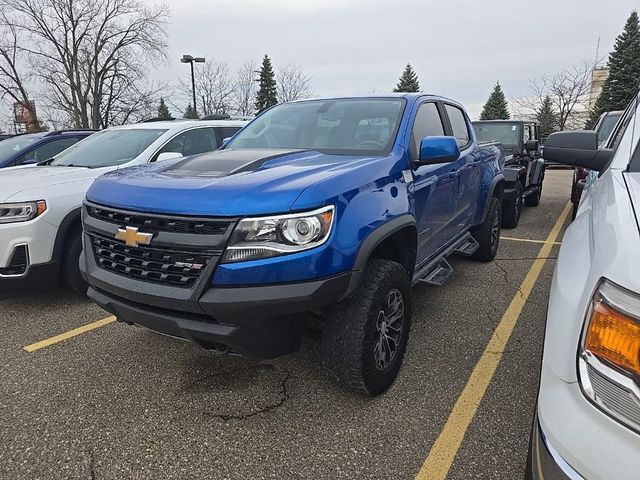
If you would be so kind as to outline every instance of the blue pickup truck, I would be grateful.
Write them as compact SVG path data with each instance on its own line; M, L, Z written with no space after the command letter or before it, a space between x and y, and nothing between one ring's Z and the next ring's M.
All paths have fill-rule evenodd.
M441 285L453 272L446 258L456 252L483 261L492 261L498 248L504 180L499 167L500 148L493 145L479 147L464 107L446 98L417 94L378 97L322 99L281 104L266 111L228 141L221 150L146 167L124 169L101 176L89 190L83 207L84 259L80 267L90 286L88 296L123 322L140 325L171 336L187 339L215 352L241 354L260 359L274 358L297 350L311 314L322 321L321 350L326 370L338 384L377 395L394 382L404 357L411 320L411 286L419 282Z

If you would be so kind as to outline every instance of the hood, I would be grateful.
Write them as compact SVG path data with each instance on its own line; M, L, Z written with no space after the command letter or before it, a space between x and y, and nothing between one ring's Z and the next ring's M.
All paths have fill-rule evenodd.
M51 187L58 185L84 181L93 179L105 172L105 169L92 169L77 167L47 166L30 166L26 167L12 167L0 170L0 201L6 201L17 195L22 191L27 190L34 190L41 193L42 198L45 198L47 193Z
M350 156L323 154L316 151L263 149L230 150L213 152L146 167L136 167L124 169L104 175L93 184L86 195L89 201L128 210L189 215L216 215L229 216L271 214L289 211L297 198L308 186L336 175L360 165L378 160L382 157Z
M625 173L624 175L625 181L633 207L633 212L634 210L636 224L640 231L640 217L639 219L640 211L640 173L635 172L633 173Z

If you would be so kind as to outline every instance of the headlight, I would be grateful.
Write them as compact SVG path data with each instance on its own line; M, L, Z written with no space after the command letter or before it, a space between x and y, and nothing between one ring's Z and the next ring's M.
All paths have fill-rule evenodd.
M603 280L594 294L586 322L580 349L579 366L580 384L585 395L600 408L631 428L640 430L640 390L639 386L640 372L640 296L618 286L607 280Z
M302 251L316 247L324 243L329 236L332 226L334 214L334 206L329 206L314 211L285 215L255 218L248 218L241 220L235 229L230 239L229 244L223 257L223 262L237 262L272 257Z
M8 203L0 204L0 224L8 223L21 222L32 220L46 211L47 206L45 201L33 201L35 202L13 203Z

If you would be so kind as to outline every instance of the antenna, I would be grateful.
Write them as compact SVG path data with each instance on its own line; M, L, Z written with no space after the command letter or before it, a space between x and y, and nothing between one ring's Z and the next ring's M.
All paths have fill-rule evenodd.
M600 34L599 36L598 34L597 44L595 54L595 59L594 66L597 66L599 63L600 62L599 55L601 40Z

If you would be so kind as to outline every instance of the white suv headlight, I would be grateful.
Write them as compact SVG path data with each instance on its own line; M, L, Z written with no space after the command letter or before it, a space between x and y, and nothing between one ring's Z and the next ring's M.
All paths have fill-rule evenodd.
M29 221L35 218L45 212L47 208L46 201L35 201L33 202L9 203L0 204L0 224Z
M276 216L253 218L246 218L240 221L231 236L229 243L222 260L227 263L266 258L307 250L323 244L330 235L334 217L334 206L328 206L317 210L306 212Z
M640 296L621 287L607 280L602 280L594 294L587 318L582 338L578 362L580 383L584 394L600 408L624 424L640 432Z

